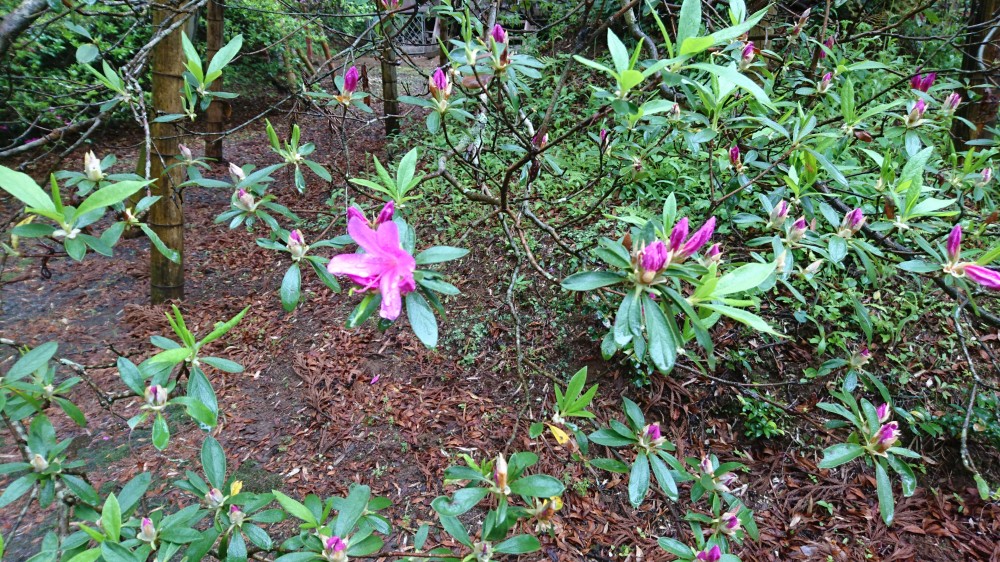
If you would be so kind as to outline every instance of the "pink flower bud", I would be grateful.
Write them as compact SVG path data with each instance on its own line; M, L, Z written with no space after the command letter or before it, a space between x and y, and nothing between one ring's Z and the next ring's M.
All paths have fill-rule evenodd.
M532 139L532 144L539 149L543 149L547 146L549 138L547 133L545 133L540 135L536 134Z
M178 148L181 154L185 161L189 162L193 160L193 155L191 150L186 146L182 144L178 144Z
M429 88L432 96L440 102L447 100L451 93L451 83L445 71L441 68L437 68L430 79Z
M955 225L948 236L946 246L947 255L950 263L954 264L958 263L961 251L962 231L961 225Z
M166 389L158 385L153 384L146 388L144 394L147 404L154 409L160 409L165 406L168 396Z
M703 475L704 474L710 475L714 473L714 468L713 463L711 459L708 455L704 455L699 463L699 467Z
M256 208L256 203L253 195L241 188L237 191L237 195L235 205L237 208L246 212L253 212Z
M689 232L689 220L685 217L676 223L672 230L669 240L669 249L673 252L679 251Z
M350 96L357 90L359 78L359 73L356 66L351 66L344 75L342 95Z
M923 117L926 110L926 103L923 99L919 99L914 102L906 119L906 126L909 128L913 128L919 126L923 121Z
M656 240L639 252L638 260L642 276L642 281L647 284L653 281L654 276L665 267L668 259L668 250L666 244L661 240ZM647 273L651 274L648 280L645 278Z
M987 184L991 181L992 177L992 172L993 174L992 168L986 167L981 172L981 184L985 186Z
M741 523L736 511L727 511L720 516L719 526L719 530L723 533L730 536L735 535L737 531L739 531L741 527Z
M789 242L794 244L803 239L808 229L807 223L804 217L801 217L795 221L792 226L787 237Z
M731 164L735 167L740 167L740 161L741 153L738 145L733 145L729 151L729 159Z
M722 556L720 546L715 545L710 549L705 550L698 553L695 558L698 562L719 562Z
M929 73L922 76L915 76L911 81L911 86L915 89L922 92L927 92L931 88L935 81L936 77L936 73Z
M658 423L654 423L646 426L644 433L645 437L646 437L652 441L656 441L662 439L661 431L660 427Z
M885 424L879 429L875 436L875 440L874 444L877 451L884 452L890 448L898 441L900 433L898 429L898 423L894 421Z
M858 232L866 221L861 208L857 208L846 214L842 221L838 235L844 238L849 238Z
M510 493L510 489L508 485L508 465L502 453L497 458L494 465L494 480L498 489L505 495Z
M836 41L836 35L832 35L825 40L824 39L823 44L827 49L832 50L833 47ZM821 49L819 51L819 58L822 59L826 58L827 54L827 50Z
M720 243L714 243L705 254L703 262L704 267L708 267L713 264L717 265L722 262L721 247Z
M828 72L822 77L820 82L817 87L817 91L822 94L828 91L832 82L832 73Z
M741 51L741 64L745 67L749 65L752 61L754 59L755 53L754 43L752 41L748 41Z
M308 249L304 241L302 233L297 228L289 233L287 247L294 261L299 261L305 254Z
M225 497L220 490L213 488L206 494L205 499L206 505L211 509L216 509L220 508L225 500Z
M889 404L883 403L876 408L876 412L878 419L879 423L884 423L888 421L891 415L891 410Z
M136 537L138 540L152 544L156 540L157 532L151 519L147 517L141 518L140 530Z
M942 105L942 111L947 115L951 115L956 111L960 104L962 99L960 95L955 92L951 92L945 99Z
M394 201L390 201L385 204L383 208L380 212L376 219L376 226L384 223L392 221L394 213L395 205Z
M1000 272L991 269L974 263L964 264L963 272L971 280L987 289L994 290L1000 290Z
M506 44L508 40L508 35L505 29L499 24L495 24L492 29L490 35L493 40L498 44Z
M688 257L698 252L708 241L714 233L716 218L713 216L683 244L679 251L675 252L673 259L679 263Z
M782 199L778 204L773 207L770 213L769 218L768 226L772 228L778 228L783 225L789 213L790 207L788 202Z

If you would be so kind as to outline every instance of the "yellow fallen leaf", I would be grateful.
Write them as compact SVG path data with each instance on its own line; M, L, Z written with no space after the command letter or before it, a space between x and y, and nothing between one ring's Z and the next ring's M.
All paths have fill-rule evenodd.
M569 437L567 433L560 428L551 424L547 424L557 443L561 445L566 443L569 441Z

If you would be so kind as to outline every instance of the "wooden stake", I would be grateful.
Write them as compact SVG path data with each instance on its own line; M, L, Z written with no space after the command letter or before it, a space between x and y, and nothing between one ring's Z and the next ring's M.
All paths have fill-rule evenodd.
M206 17L206 38L207 56L209 63L223 46L224 28L224 4L218 0L209 0ZM207 110L207 132L218 134L224 130L224 101L214 98ZM205 142L205 156L224 163L223 146L223 138L219 136L208 136ZM222 91L223 80L221 76L210 85L210 91Z
M184 179L184 167L176 166L167 172L165 168L177 160L180 129L173 124L153 122L151 128L154 154L150 155L151 175L156 181L152 187L153 194L161 197L150 209L148 223L167 247L177 251L181 257L180 263L173 263L152 247L150 251L150 294L152 303L156 304L172 299L183 299L184 291L183 250L183 234L184 224L181 198L175 189ZM180 95L183 85L184 57L182 47L182 27L181 25L154 47L152 53L152 98L154 107L160 114L177 114L183 112ZM159 4L154 4L152 15L154 28L161 29L169 26L187 14L177 11L184 2L180 0L165 0Z

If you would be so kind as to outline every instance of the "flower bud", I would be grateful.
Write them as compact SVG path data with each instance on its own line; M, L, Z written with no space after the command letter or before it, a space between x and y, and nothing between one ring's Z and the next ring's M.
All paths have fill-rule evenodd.
M446 107L446 102L451 93L452 87L451 83L445 71L441 68L437 68L430 78L429 85L429 89L432 96L438 101L441 108Z
M342 95L349 99L357 89L359 78L359 73L356 66L351 66L346 72L344 76Z
M49 465L48 461L40 454L35 453L31 458L30 463L31 466L34 471L39 473L43 472L48 469Z
M788 243L794 244L802 240L804 237L808 228L807 222L804 217L799 217L793 224L787 236Z
M153 384L146 388L144 394L147 405L153 409L156 410L162 409L165 405L168 397L167 391L161 386Z
M324 550L322 554L323 558L329 562L345 562L347 559L347 544L338 536L334 536L327 538L320 536L324 546Z
M642 283L647 285L653 282L657 275L666 267L669 255L666 244L661 240L657 240L638 252L639 277Z
M510 495L510 488L508 484L508 466L502 452L496 459L494 467L494 482L502 494L506 495Z
M926 102L922 99L918 99L912 105L906 119L906 126L909 128L914 128L923 123L923 117L926 110Z
M861 208L857 208L846 214L841 223L838 235L845 239L850 238L860 230L864 223L865 219Z
M297 228L289 233L287 247L292 257L293 261L299 261L305 254L308 248L301 233Z
M729 158L731 165L739 170L742 166L741 165L741 153L738 145L733 145L729 151Z
M395 207L394 201L388 201L384 206L377 217L375 225L380 225L384 223L392 221L394 213Z
M828 91L832 82L832 73L828 72L824 74L821 80L817 86L817 91L822 94Z
M803 271L803 275L810 276L815 275L820 269L824 261L823 259L817 259L809 264Z
M784 223L790 211L790 206L788 202L782 199L778 204L773 207L770 213L767 225L768 228L780 228Z
M549 138L547 133L539 135L536 134L532 139L532 144L540 150L545 148L547 146Z
M867 347L864 347L852 354L849 360L849 365L851 369L860 369L866 365L871 359L871 353Z
M918 91L926 93L933 84L936 78L936 73L929 73L925 75L914 75L910 81L911 88Z
M400 0L380 0L380 4L384 11L394 11L399 8Z
M102 170L100 161L92 151L88 151L84 156L84 166L86 178L93 182L100 182L105 176Z
M710 548L697 553L695 560L699 562L720 562L722 555L719 545L715 545Z
M660 427L658 423L654 423L646 426L643 431L643 436L647 439L652 442L662 441L663 439Z
M879 452L884 452L891 448L898 440L900 434L897 422L893 421L885 424L879 429L873 438L872 446Z
M241 188L236 192L236 201L234 204L237 208L246 212L253 212L256 208L256 203L253 195Z
M221 507L225 500L225 497L220 490L213 488L205 495L205 503L209 509L217 509Z
M962 99L960 93L952 92L943 101L941 110L946 115L953 115L961 103Z
M888 403L883 403L876 408L876 412L879 423L884 423L888 421L891 415L891 409Z
M498 44L505 45L508 40L508 35L505 29L499 24L495 24L492 29L490 35L493 40Z
M992 178L992 172L993 174L992 168L986 167L981 172L981 179L980 183L983 187L990 182Z
M961 251L962 231L961 225L955 225L948 235L946 246L947 255L950 263L953 264L957 264L959 260Z
M732 489L738 482L738 478L733 472L727 472L715 478L715 489L720 492L726 493L730 493Z
M735 535L741 528L741 523L736 510L731 511L727 511L720 516L718 530L724 534L731 536Z
M157 537L157 532L151 518L145 517L141 519L140 530L135 537L140 541L153 544Z
M962 271L967 278L985 288L992 290L1000 290L1000 272L994 270L974 263L968 263L964 264L960 264Z
M671 258L671 262L681 263L689 257L699 251L709 240L714 232L716 220L714 216L709 218L702 227L688 238L678 250L676 250Z
M710 456L706 455L702 457L702 458L699 464L699 467L702 473L705 474L710 475L714 473L714 466Z
M492 546L489 542L483 541L474 543L473 548L473 554L476 562L491 562L494 550Z
M191 150L186 146L182 144L179 144L178 147L181 154L185 162L191 162L194 158Z
M705 267L709 267L712 265L718 265L722 262L721 247L720 243L715 243L706 252L702 261Z
M234 181L234 183L238 183L246 179L245 174L241 168L233 163L230 163L229 167L229 171Z
M599 143L600 149L602 153L606 152L610 145L610 141L609 134L607 129L602 128L599 134Z
M230 512L229 514L230 520L234 526L239 527L243 524L245 515L238 506L232 505L230 508Z
M750 65L753 60L755 55L755 50L753 41L748 41L743 48L741 52L741 58L740 62L741 68L746 69Z
M836 34L825 39L822 44L828 49L819 49L819 58L823 59L827 57L827 50L832 50L833 47L836 41Z

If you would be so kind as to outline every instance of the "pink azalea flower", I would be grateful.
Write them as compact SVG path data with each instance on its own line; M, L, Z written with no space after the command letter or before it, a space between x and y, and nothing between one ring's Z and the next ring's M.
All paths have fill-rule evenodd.
M359 73L356 66L351 66L344 75L343 90L342 94L349 96L357 90L359 79Z
M414 258L401 247L397 225L390 221L378 225L374 231L365 219L356 215L351 216L348 222L348 233L365 253L336 255L332 258L327 269L333 275L346 276L359 285L362 291L377 289L382 297L380 316L389 320L395 320L401 312L403 295L416 290L416 284L413 276L416 264Z
M721 559L721 550L718 545L714 545L712 548L701 552L697 553L695 560L699 562L719 562Z
M985 288L992 290L1000 290L1000 272L991 269L974 263L968 263L964 265L963 271L966 277Z
M948 236L946 247L949 260L953 264L958 262L961 252L962 230L961 225L955 225Z

